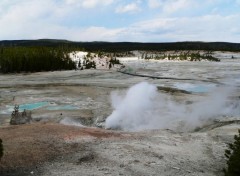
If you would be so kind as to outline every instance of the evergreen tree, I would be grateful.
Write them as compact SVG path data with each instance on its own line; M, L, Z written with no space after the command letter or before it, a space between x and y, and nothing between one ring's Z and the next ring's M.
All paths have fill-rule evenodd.
M240 129L238 130L239 134L234 136L234 142L229 144L228 143L228 148L229 149L225 150L225 155L228 160L227 163L227 169L224 169L225 175L226 176L240 176Z
M2 139L0 139L0 160L3 155L3 148Z
M110 61L109 65L109 69L113 68L112 67L112 63Z
M81 68L81 60L79 58L78 67L79 68Z

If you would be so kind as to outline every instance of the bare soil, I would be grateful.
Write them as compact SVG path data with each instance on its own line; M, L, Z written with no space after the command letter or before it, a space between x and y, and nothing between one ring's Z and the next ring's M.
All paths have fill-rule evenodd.
M85 146L85 142L70 142L76 138L83 139L98 140L104 138L120 138L122 135L116 132L101 130L103 129L91 128L79 128L71 126L67 126L59 124L39 123L26 125L16 126L12 126L4 127L0 128L0 132L4 147L4 155L1 160L0 165L0 175L17 175L21 174L25 175L28 171L32 169L36 169L42 165L46 161L50 162L55 159L71 154L80 150L84 150Z
M224 151L227 143L232 141L232 137L237 131L239 124L229 124L216 128L209 129L205 132L179 133L169 130L154 130L138 132L127 132L106 130L97 128L83 128L52 123L35 123L27 125L1 127L0 132L4 147L4 155L0 163L0 176L34 175L45 176L90 175L102 176L105 175L168 175L208 175L210 176L223 175L222 169L225 167L226 161L224 155Z

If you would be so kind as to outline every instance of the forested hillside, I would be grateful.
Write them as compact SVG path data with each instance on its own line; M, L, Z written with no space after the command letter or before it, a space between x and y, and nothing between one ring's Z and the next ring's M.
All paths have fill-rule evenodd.
M17 72L15 73L24 72L36 72L43 71L64 70L76 69L76 64L71 60L68 54L68 50L60 47L23 47L19 46L21 47L0 47L0 72L5 73L10 73Z

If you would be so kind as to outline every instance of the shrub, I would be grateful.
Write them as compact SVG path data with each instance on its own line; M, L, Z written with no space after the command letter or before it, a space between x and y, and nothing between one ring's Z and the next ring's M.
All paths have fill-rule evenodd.
M89 69L93 68L96 69L96 65L95 61L92 61L86 60L85 67L85 69Z
M117 64L121 64L119 60L116 58L112 58L110 61L110 62L112 65Z
M225 150L225 155L228 160L227 163L227 169L224 169L225 175L226 176L240 176L240 129L238 130L239 134L234 136L234 142L229 144L228 143L228 148L229 149Z

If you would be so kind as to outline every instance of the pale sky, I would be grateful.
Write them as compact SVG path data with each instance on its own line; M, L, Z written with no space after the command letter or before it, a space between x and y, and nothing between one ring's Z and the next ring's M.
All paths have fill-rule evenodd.
M216 41L235 42L240 43L240 0L134 0L41 0L0 0L0 40L37 39L45 38L58 39L65 39L75 41L109 41L116 42L120 41L141 42L165 42L188 41Z

